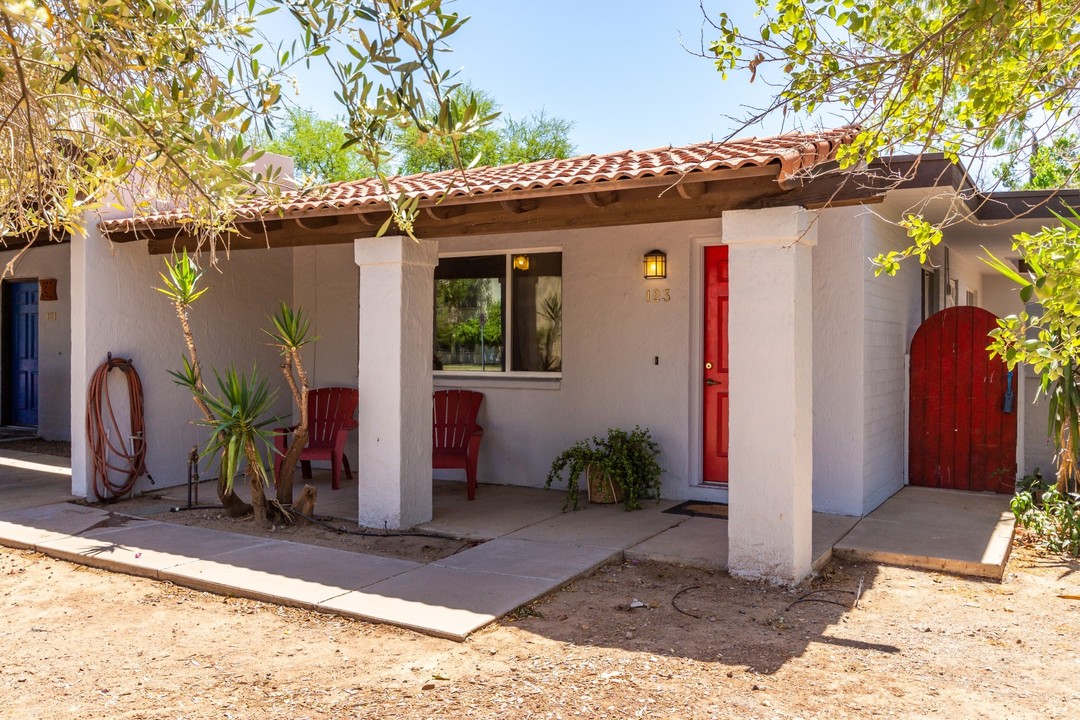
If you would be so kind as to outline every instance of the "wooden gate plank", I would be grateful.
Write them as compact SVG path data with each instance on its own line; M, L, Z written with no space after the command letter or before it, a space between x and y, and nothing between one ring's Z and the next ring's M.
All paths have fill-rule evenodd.
M940 345L938 353L939 383L938 396L940 400L939 411L940 415L937 434L939 438L938 451L939 487L955 488L957 484L956 467L956 407L957 403L956 390L958 325L957 321L959 313L946 313L941 316L941 331L938 337Z
M941 486L940 442L941 388L941 371L940 367L941 349L941 336L943 332L943 322L939 314L928 319L933 331L927 338L927 385L924 391L926 395L926 430L924 434L925 449L924 466L924 475L928 486L936 488Z
M970 489L970 475L972 467L972 417L971 406L973 387L973 366L974 360L972 342L972 317L970 313L956 313L956 359L955 394L957 401L954 405L956 413L955 418L955 489L966 490Z

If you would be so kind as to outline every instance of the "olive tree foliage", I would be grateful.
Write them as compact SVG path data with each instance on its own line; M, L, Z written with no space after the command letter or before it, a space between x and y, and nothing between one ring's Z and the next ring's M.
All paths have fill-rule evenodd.
M811 113L828 110L860 128L853 142L841 148L837 158L841 168L853 168L895 152L941 152L950 160L993 164L1012 146L1011 154L1027 154L1052 137L1075 127L1080 111L1080 25L1076 21L1080 2L1065 0L963 0L872 2L865 0L757 0L760 23L748 33L722 12L714 23L718 39L709 47L722 74L745 70L751 79L763 75L779 78L774 102L749 120L753 121L774 112ZM925 258L927 248L940 241L941 223L931 225L914 212L903 219L913 244L877 258L883 271L893 273L906 258ZM961 220L968 211L958 205L943 224Z
M453 85L452 74L440 67L440 53L465 20L443 9L441 0L205 0L190 3L159 0L2 0L0 10L0 239L21 245L83 231L88 210L106 210L115 202L133 203L138 214L179 206L188 212L187 229L212 251L227 243L237 208L257 197L281 193L281 173L272 168L257 173L252 164L260 154L248 140L257 127L268 133L286 105L293 68L321 63L336 82L335 94L344 115L344 144L355 148L382 178L388 161L387 141L396 130L412 124L422 136L440 138L451 144L483 124L476 112L448 113L446 98ZM410 233L416 208L383 180L397 226ZM264 25L275 14L287 23L286 38L271 41ZM281 23L276 23L273 35L281 37Z
M1054 187L1068 186L1080 173L1080 155L1056 139L1077 133L1080 99L1080 2L1073 0L959 0L872 2L865 0L757 0L759 23L748 33L722 12L713 23L717 39L709 48L722 74L745 73L750 81L764 76L777 83L773 103L748 120L755 121L770 113L837 113L858 128L853 142L839 149L837 159L856 183L872 161L895 152L940 152L955 164L963 159L974 167L989 167L1005 156L1020 167L1056 166L1039 182ZM1041 314L1022 312L1005 320L994 334L991 352L1002 355L1010 366L1028 362L1039 374L1051 405L1050 430L1060 446L1058 487L1074 484L1080 451L1080 288L1080 226L1068 219L1058 227L1014 237L1014 246L1031 271L1021 275L1014 266L990 256L989 263L1021 285L1023 299L1042 303ZM906 259L926 260L928 249L940 242L944 225L964 219L971 211L958 203L941 222L929 223L915 208L901 219L912 244L877 256L878 272L895 273Z

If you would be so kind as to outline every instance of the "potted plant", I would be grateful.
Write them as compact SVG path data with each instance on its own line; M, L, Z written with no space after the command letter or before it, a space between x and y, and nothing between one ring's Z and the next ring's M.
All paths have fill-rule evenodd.
M659 501L661 467L657 461L660 449L648 430L635 426L633 432L611 427L606 436L580 440L555 458L544 485L549 488L553 482L561 481L565 471L568 495L563 509L578 507L578 494L581 477L585 474L590 493L590 502L622 502L627 511L641 508L640 499L654 497Z

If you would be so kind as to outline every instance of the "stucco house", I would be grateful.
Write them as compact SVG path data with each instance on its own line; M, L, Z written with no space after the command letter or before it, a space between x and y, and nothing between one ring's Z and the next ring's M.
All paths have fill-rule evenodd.
M616 427L648 426L662 447L664 498L729 502L729 569L739 575L791 581L809 573L811 511L864 516L907 483L911 444L908 356L919 324L942 308L972 304L1002 315L1020 309L1017 293L977 259L981 245L1009 258L1011 233L1035 229L1050 216L1035 194L979 194L961 170L934 156L894 159L881 168L909 179L879 186L836 170L832 158L852 132L842 129L470 170L447 191L451 172L395 178L394 187L419 199L418 239L376 235L388 214L373 180L340 183L252 215L218 267L207 271L211 290L193 315L205 365L276 367L277 359L261 338L267 315L283 300L304 307L320 340L306 352L313 386L347 385L360 388L359 426L349 453L358 460L359 522L366 526L404 528L431 519L431 391L442 387L476 388L485 394L479 482L541 486L553 457L576 440ZM55 279L56 300L37 299L35 423L43 437L72 439L73 493L87 496L86 391L91 375L109 354L131 358L144 379L147 467L159 487L183 483L189 449L205 440L188 396L164 371L178 366L183 347L171 305L153 290L165 254L190 244L176 211L139 219L117 212L90 222L88 235L28 250L4 284L2 423L26 422L15 416L15 286ZM896 220L913 207L933 218L961 214L927 268L908 267L895 278L875 277L869 257L907 244ZM1014 475L1051 462L1043 413L1029 406L1035 385L1018 377L1016 466L996 469ZM290 412L284 386L278 411Z

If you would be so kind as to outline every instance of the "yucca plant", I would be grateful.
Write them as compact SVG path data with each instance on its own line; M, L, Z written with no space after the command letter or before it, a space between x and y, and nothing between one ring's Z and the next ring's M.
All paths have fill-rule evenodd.
M277 488L277 501L284 506L293 503L293 482L294 469L307 442L309 425L308 408L309 381L300 357L300 349L319 338L309 338L309 322L300 308L294 310L282 302L276 314L270 317L274 329L265 331L270 337L282 356L281 370L289 387L299 414L299 422L292 430L292 436L283 462L281 476L276 478Z
M208 290L199 286L203 274L185 250L179 256L174 252L166 262L166 272L160 274L164 287L154 288L171 300L180 323L188 355L183 358L183 371L169 371L179 384L189 389L194 402L207 422L213 421L213 414L203 398L205 391L197 349L191 328L189 316L190 306ZM242 517L252 512L252 507L236 495L231 484L224 481L224 473L219 473L217 493L227 515L231 517Z
M230 367L223 376L215 372L219 393L216 395L204 389L195 393L210 410L211 419L199 422L212 430L211 437L203 453L204 456L220 456L221 477L231 491L240 468L246 462L253 508L256 519L266 518L266 501L265 490L271 476L264 461L264 452L274 455L273 432L266 428L279 419L270 415L277 394L270 389L265 378L259 376L258 369L254 366L249 374L243 374Z
M266 520L265 485L274 477L268 469L277 463L264 461L262 445L269 449L271 460L275 451L272 440L275 433L267 428L279 418L268 416L276 399L265 378L260 378L254 370L248 376L230 369L222 376L215 373L220 394L215 395L206 389L189 320L189 307L207 291L198 286L203 274L185 252L166 261L166 271L161 276L164 287L155 288L173 301L188 351L181 370L169 371L176 383L188 389L203 417L198 423L214 430L205 454L221 455L218 494L228 515L237 517L253 511L260 522ZM301 360L300 349L316 339L309 337L309 321L300 309L293 309L283 302L270 320L274 329L266 331L282 357L281 369L300 414L300 423L293 429L289 450L282 464L282 477L277 478L276 506L285 512L293 501L292 475L308 437L307 401L309 382ZM233 481L241 465L246 462L251 480L252 505L243 502L234 494ZM314 508L313 492L305 510L309 514Z

